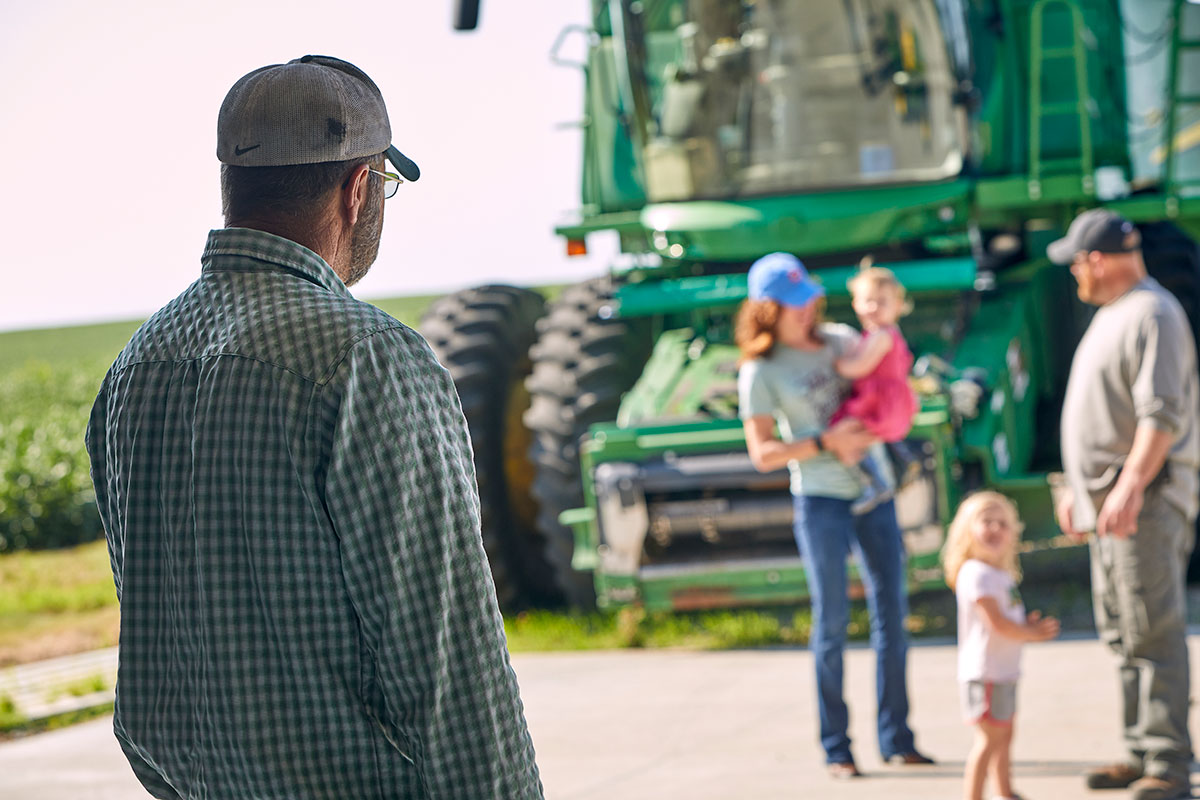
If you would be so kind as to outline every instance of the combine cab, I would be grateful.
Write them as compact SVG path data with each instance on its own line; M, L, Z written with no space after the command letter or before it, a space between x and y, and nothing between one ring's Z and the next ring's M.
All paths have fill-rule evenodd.
M1051 503L1059 411L1071 354L1090 316L1066 270L1048 263L1043 251L1080 209L1105 204L1140 224L1150 271L1178 295L1198 329L1200 318L1200 6L1183 0L826 0L806 3L765 0L595 0L588 36L582 212L577 223L558 230L574 250L593 232L616 231L624 254L610 275L569 289L547 305L526 291L491 286L454 295L432 308L422 328L458 383L476 447L488 549L505 603L550 602L688 609L794 601L807 593L793 537L786 474L757 474L746 455L737 409L733 315L746 294L746 271L755 259L774 250L797 254L828 290L830 318L852 322L845 283L864 257L893 269L916 303L901 325L918 358L913 383L923 401L909 443L924 455L922 473L897 498L914 588L941 583L936 554L951 512L963 492L989 485L1017 499L1027 523L1027 570L1054 569L1081 551L1058 544ZM478 3L464 3L456 18L471 28Z

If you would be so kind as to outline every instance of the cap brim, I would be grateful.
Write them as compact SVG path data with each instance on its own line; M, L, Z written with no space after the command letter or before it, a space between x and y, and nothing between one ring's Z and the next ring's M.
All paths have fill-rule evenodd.
M1045 250L1049 259L1056 264L1065 265L1071 264L1074 259L1076 249L1074 244L1069 237L1065 237L1049 244Z
M392 144L385 152L385 157L406 180L413 181L417 181L420 176L420 169L414 162L403 154Z
M778 301L783 305L800 307L806 305L815 299L825 295L824 287L812 280L806 280L792 285L789 290L780 297Z

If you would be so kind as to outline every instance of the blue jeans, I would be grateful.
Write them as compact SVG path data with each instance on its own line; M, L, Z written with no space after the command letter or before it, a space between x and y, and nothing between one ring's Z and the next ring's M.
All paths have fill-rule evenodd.
M821 743L826 752L827 763L851 761L848 708L843 698L843 650L846 642L849 609L846 562L852 548L859 561L870 613L871 642L876 654L878 744L883 758L915 751L914 736L907 723L909 709L906 684L907 639L903 624L907 614L906 555L892 500L858 517L850 514L851 501L825 497L795 496L794 524L797 542L805 563L811 597L813 624L810 645L816 668Z

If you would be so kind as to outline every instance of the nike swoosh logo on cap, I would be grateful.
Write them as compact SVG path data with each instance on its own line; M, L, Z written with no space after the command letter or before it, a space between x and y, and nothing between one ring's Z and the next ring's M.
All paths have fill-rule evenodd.
M249 147L243 148L235 146L234 152L235 156L240 156L261 146L261 143Z

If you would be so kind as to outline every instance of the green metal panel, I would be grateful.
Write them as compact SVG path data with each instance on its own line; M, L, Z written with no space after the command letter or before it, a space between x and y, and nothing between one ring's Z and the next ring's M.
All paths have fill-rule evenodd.
M725 261L754 259L768 252L781 251L807 255L858 249L885 243L907 241L964 227L971 184L963 179L944 183L864 189L726 201L685 202L647 206L642 215L643 227L656 234L650 238L658 254L675 259Z
M746 273L651 281L623 286L617 292L617 314L623 318L682 312L697 309L710 309L739 304L747 295ZM976 262L970 258L947 258L882 264L893 271L909 293L915 295L927 292L971 290L974 286L977 275ZM857 265L822 268L813 272L814 277L824 285L829 297L848 297L847 281L858 271Z

